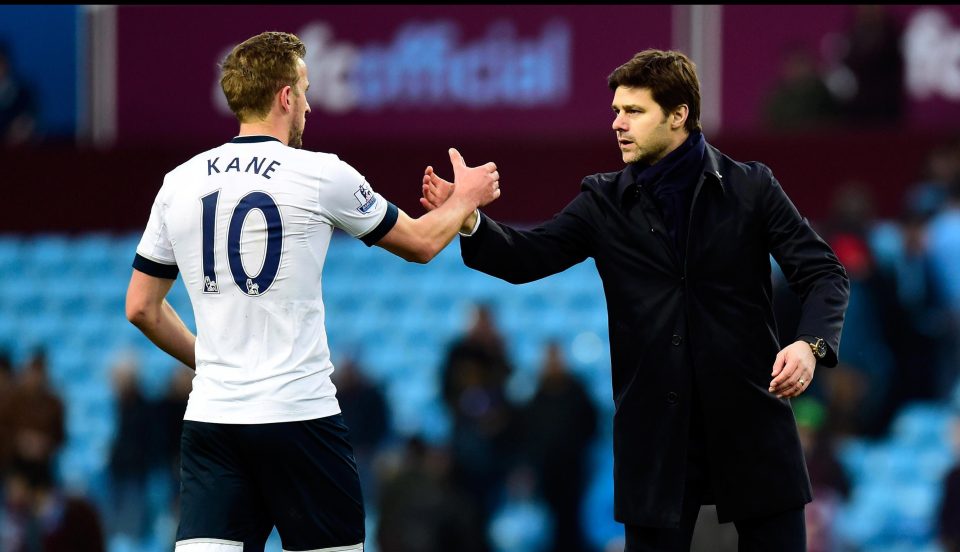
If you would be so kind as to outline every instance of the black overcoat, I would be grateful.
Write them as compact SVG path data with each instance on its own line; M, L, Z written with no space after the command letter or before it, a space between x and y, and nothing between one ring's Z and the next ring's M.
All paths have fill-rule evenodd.
M707 144L703 174L698 176L691 208L685 262L680 260L653 201L633 184L629 170L586 176L575 199L551 220L531 230L516 230L483 216L475 235L459 240L465 265L513 283L535 281L593 257L602 280L608 309L613 395L615 404L614 433L615 518L620 522L653 527L676 527L680 521L694 385L703 410L706 454L720 521L743 519L799 507L813 498L791 405L768 391L773 363L780 348L772 303L771 254L803 304L797 334L823 337L830 347L821 365L834 366L850 287L846 272L829 246L801 216L767 166L757 162L739 163Z

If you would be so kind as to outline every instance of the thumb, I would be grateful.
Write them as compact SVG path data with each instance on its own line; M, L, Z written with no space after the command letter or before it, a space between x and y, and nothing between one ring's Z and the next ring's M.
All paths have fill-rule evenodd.
M450 148L448 151L452 165L455 170L458 168L467 168L463 157L456 148Z

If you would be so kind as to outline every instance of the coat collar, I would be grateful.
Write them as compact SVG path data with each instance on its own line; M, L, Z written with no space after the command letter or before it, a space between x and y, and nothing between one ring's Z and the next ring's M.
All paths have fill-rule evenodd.
M703 173L704 177L704 182L715 182L720 188L722 193L727 192L723 181L723 177L719 169L719 152L707 142L705 152L705 156ZM636 175L635 169L632 164L628 164L621 173L617 181L617 197L622 207L625 194L632 188Z

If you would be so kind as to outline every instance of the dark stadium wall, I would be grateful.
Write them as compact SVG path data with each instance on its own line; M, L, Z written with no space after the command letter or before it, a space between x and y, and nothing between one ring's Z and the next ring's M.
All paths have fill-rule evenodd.
M328 140L321 136L305 137L305 148L332 151L357 168L381 194L415 217L423 212L418 202L422 172L429 163L442 175L452 177L446 150L456 145L470 165L495 160L501 173L503 197L484 211L497 219L527 225L546 220L565 206L578 192L581 179L588 174L619 170L622 166L612 133L608 138L577 141L491 139L476 140L468 137L451 142L424 139L415 143L399 141L386 145ZM0 220L0 232L121 232L141 231L165 173L198 152L187 148L115 148L107 151L59 146L0 150L0 179L4 184L6 213ZM739 161L759 160L770 166L801 212L814 222L826 216L834 191L847 181L858 180L874 191L878 217L897 217L905 189L917 180L925 156L937 144L952 136L941 133L892 131L837 131L826 133L779 135L765 134L707 137L711 142Z

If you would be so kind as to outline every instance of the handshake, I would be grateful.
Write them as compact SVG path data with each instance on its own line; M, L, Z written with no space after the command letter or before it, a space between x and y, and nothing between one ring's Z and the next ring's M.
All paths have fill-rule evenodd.
M432 166L426 167L422 181L422 191L421 204L428 212L438 208L449 200L462 201L476 209L492 202L500 197L499 176L495 163L491 162L475 167L468 167L460 153L454 147L448 150L454 173L454 182L450 182L437 175ZM476 213L474 212L464 222L464 229L474 226Z

